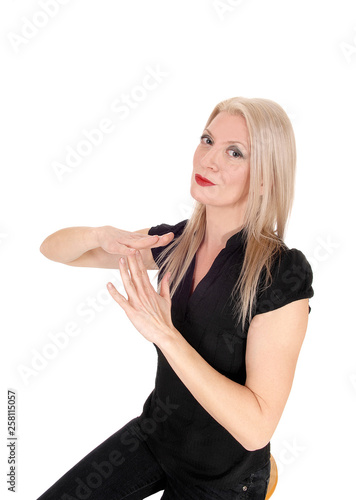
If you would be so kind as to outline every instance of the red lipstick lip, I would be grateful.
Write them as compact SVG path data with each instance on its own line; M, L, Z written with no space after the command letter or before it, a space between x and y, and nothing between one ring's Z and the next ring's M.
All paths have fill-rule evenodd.
M196 173L195 178L197 182L200 181L200 183L208 185L216 185L207 179L198 174L197 175Z

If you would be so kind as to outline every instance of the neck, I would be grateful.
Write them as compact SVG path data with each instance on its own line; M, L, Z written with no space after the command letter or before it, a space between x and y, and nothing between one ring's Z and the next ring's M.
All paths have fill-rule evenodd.
M228 239L239 231L244 227L243 217L243 213L234 207L233 208L221 207L206 205L206 229L203 244L207 251L213 251L218 248L224 248Z

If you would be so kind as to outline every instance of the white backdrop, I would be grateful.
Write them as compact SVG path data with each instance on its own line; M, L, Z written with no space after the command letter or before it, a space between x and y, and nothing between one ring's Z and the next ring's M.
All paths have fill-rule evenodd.
M40 244L50 234L64 227L110 225L132 231L166 222L172 224L189 217L193 202L189 192L193 154L206 121L216 102L235 96L272 98L285 108L294 126L298 151L296 197L285 240L288 246L302 250L313 267L315 296L311 299L308 331L299 359L293 388L281 420L270 445L279 468L279 482L273 499L328 498L353 498L356 390L355 331L353 309L355 275L352 264L355 239L350 216L354 214L356 39L356 6L352 0L326 1L199 0L165 1L19 0L1 5L1 214L0 218L1 314L1 498L13 498L8 489L7 388L17 391L16 499L35 499L86 454L140 412L155 383L156 351L134 328L121 309L105 292L108 280L120 285L119 271L71 267L48 260L39 251ZM56 349L54 338L68 340Z

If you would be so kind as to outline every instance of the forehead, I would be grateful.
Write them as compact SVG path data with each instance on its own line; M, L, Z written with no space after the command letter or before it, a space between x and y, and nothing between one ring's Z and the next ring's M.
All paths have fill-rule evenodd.
M233 115L225 111L221 111L210 123L207 128L212 132L216 134L216 139L227 140L232 141L244 139L248 142L249 136L247 125L244 117L240 115Z
M248 130L245 118L240 115L234 115L226 111L222 111L213 119L207 127L214 137L216 141L227 143L238 142L248 145L250 143Z

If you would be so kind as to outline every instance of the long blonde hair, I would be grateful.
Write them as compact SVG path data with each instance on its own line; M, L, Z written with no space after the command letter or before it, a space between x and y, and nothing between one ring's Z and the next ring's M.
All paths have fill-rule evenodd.
M290 120L282 107L269 99L235 97L223 101L216 105L209 117L205 129L220 112L225 111L233 115L240 115L245 118L250 140L250 185L243 229L246 247L242 269L231 295L234 302L233 314L238 316L236 324L241 321L244 327L247 319L251 321L252 311L262 270L265 274L264 289L269 286L272 277L271 268L276 256L281 254L281 250L287 247L283 241L286 224L290 214L294 198L294 192L296 161L296 149L294 133ZM189 267L204 237L206 224L206 208L204 204L195 201L192 214L185 227L183 233L164 249L159 256L158 265L171 273L171 298L173 296ZM260 194L260 187L263 182L263 195ZM160 289L160 279L157 287Z

